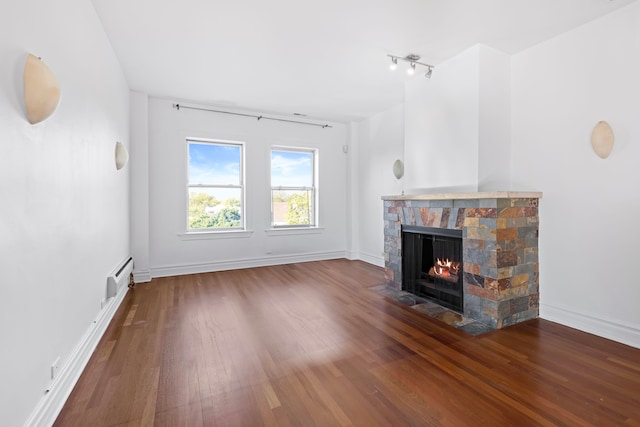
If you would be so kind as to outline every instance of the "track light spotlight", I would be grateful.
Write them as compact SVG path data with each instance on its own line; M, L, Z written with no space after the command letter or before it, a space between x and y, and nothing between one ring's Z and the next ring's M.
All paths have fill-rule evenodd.
M424 66L428 69L425 75L426 78L431 78L434 66L427 64L419 62L420 56L415 54L410 54L405 57L401 57L393 55L388 54L387 56L391 58L391 63L388 67L392 70L396 70L397 66L398 59L409 63L410 67L406 70L409 75L414 75L416 69L416 65Z

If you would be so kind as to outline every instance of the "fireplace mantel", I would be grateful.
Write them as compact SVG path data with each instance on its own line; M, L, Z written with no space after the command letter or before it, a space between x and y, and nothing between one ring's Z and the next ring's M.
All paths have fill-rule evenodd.
M500 328L537 317L539 299L538 240L539 226L538 207L542 192L500 191L384 196L384 237L385 273L388 286L398 290L402 289L402 228L406 226L428 227L462 231L463 245L463 266L464 316L485 323L493 328Z
M382 200L457 200L497 199L537 199L542 198L542 192L528 192L506 191L496 191L494 192L474 192L452 193L430 194L408 195L400 195L382 196Z

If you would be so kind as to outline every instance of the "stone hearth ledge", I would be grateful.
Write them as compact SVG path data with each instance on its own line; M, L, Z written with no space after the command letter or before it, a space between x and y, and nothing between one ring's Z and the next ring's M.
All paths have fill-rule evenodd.
M406 195L400 195L382 196L382 200L464 200L487 199L502 199L506 198L515 199L519 199L542 198L542 192L525 192L503 191L497 191L493 192L474 192L452 193L430 194Z

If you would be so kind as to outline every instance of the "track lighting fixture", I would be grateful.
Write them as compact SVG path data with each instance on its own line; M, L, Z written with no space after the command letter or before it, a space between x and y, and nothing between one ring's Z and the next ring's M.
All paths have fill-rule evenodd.
M431 78L434 66L424 63L418 62L421 57L415 54L410 54L405 57L401 57L389 54L387 56L391 58L391 63L388 67L392 70L395 70L397 67L398 59L409 63L409 67L406 72L410 75L414 75L416 68L416 64L427 68L427 71L425 75L426 78Z

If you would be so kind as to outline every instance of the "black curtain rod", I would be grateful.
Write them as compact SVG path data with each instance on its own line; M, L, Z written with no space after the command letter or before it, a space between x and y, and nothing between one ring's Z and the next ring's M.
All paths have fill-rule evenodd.
M260 115L247 114L227 111L210 109L200 108L181 105L176 103L172 107L178 110L183 109L187 109L203 111L225 114L235 115L239 116L256 118L258 120L264 119L265 120L271 120L276 121L293 123L319 127L324 128L332 128L332 126L327 124L319 124L307 122L292 120L283 119L277 118L267 117Z

